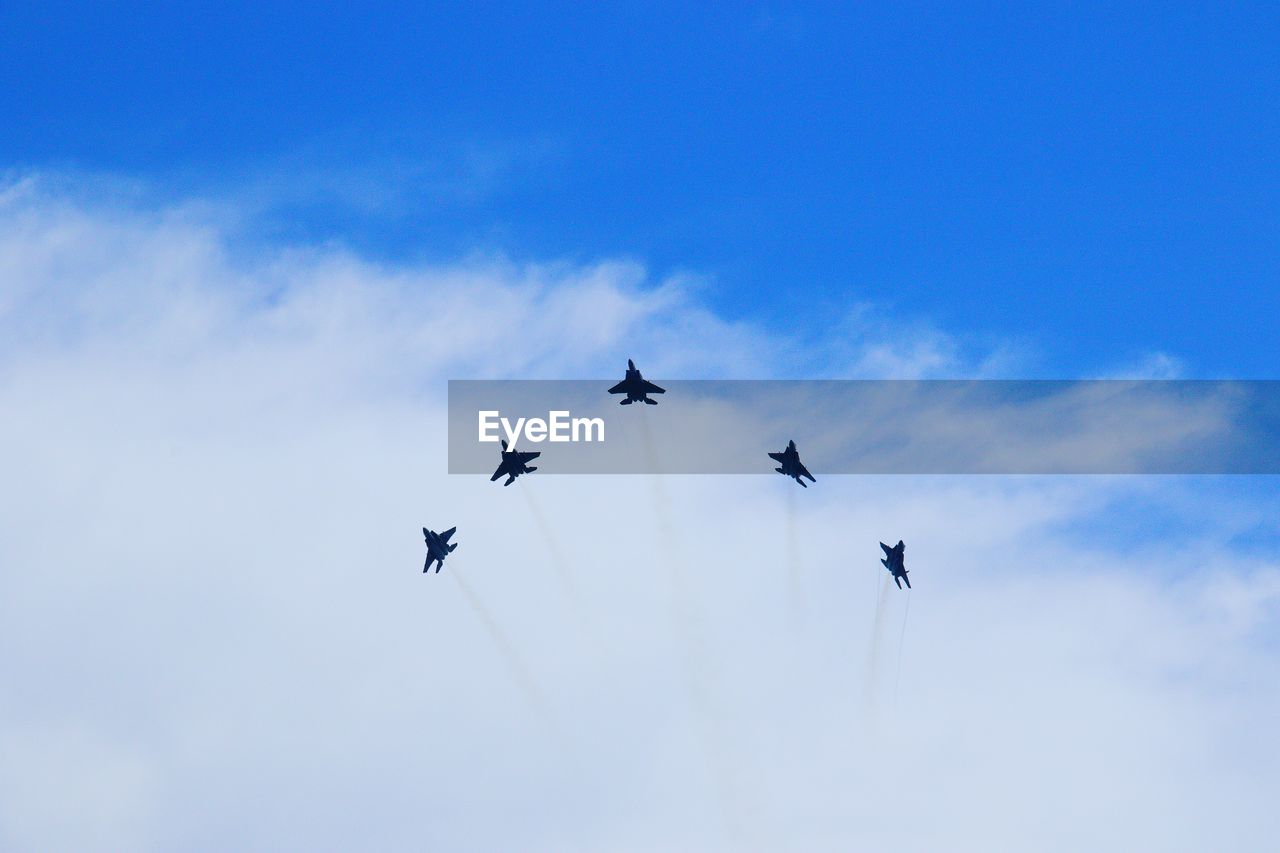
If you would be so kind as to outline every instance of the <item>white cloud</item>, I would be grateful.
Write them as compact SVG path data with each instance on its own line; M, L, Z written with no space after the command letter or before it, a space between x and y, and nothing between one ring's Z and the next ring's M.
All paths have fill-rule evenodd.
M1266 733L1277 702L1278 571L1273 558L1222 546L1274 508L1257 498L1245 514L1194 480L827 478L804 494L782 478L525 478L510 489L444 474L444 380L451 376L604 376L632 354L656 375L759 376L815 358L875 371L963 372L965 360L940 335L903 345L911 366L883 360L875 336L803 343L707 311L688 279L651 283L636 263L525 265L487 259L446 267L387 267L332 248L247 253L191 212L127 211L47 193L36 184L7 190L0 209L0 631L0 767L0 846L22 849L850 849L1255 849L1266 845L1280 750ZM914 583L898 690L893 689L906 594L890 589L873 667L867 664L882 573L875 541L905 538ZM1178 541L1101 536L1125 510L1148 505L1171 514ZM440 575L421 576L420 526L458 526L459 550ZM471 586L500 637L470 608L454 574Z
M1181 359L1174 355L1164 352L1148 352L1133 363L1113 370L1105 378L1168 380L1184 378L1186 374L1186 366Z

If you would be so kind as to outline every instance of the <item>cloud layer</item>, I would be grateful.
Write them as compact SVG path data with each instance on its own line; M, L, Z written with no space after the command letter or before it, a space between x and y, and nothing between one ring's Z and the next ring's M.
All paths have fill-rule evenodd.
M1262 491L1223 481L1076 478L828 478L804 494L782 478L524 478L510 489L445 474L444 380L451 377L586 377L611 374L629 354L666 376L758 378L820 365L832 376L973 375L994 361L931 329L898 345L856 321L803 340L714 314L693 277L651 282L637 263L527 264L483 257L448 266L385 266L332 246L248 248L195 208L139 209L45 188L38 179L9 186L0 199L0 577L0 846L16 849L883 849L1257 849L1270 839L1268 807L1280 791L1280 750L1266 734L1278 703L1276 501ZM877 540L906 539L915 591L883 595ZM420 575L420 526L458 527L459 549L439 575Z

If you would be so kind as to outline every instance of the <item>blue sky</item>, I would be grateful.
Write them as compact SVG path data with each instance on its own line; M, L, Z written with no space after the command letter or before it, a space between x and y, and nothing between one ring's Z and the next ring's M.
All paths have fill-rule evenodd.
M446 259L500 251L522 261L632 256L656 271L691 270L713 281L708 297L718 311L784 329L819 324L854 300L975 336L1030 341L1037 355L1022 368L1033 375L1079 376L1158 352L1174 354L1194 376L1268 377L1280 345L1272 318L1280 314L1280 178L1277 174L1280 17L1264 3L1211 8L1188 4L992 5L978 12L951 4L698 7L682 4L385 5L374 11L341 4L16 4L2 11L0 164L15 170L62 169L140 179L158 193L255 196L255 232L286 240L336 239L376 256Z

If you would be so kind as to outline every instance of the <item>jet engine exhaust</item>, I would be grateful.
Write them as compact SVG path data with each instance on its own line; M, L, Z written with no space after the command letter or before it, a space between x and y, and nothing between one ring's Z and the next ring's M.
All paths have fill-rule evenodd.
M454 578L471 608L495 645L518 687L534 710L548 728L556 740L563 745L563 738L540 688L511 643L477 593L463 578L461 573L456 568L450 574Z

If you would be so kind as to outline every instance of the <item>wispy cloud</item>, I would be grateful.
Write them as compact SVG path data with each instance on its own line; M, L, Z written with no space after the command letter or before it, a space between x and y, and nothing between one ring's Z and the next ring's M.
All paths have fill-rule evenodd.
M1152 352L1144 355L1133 363L1112 369L1106 378L1127 379L1148 379L1169 380L1183 378L1186 374L1186 366L1181 359L1171 354L1163 352Z
M325 246L246 250L192 210L130 210L43 191L38 182L6 189L0 214L0 648L0 769L0 846L28 849L710 849L740 846L816 849L1256 849L1268 842L1280 754L1265 733L1277 703L1279 582L1274 554L1224 545L1274 511L1275 498L1253 496L1244 514L1194 480L829 478L800 497L788 539L783 478L668 479L659 496L643 478L524 478L509 490L444 473L444 379L459 376L599 376L633 355L666 375L751 377L825 360L897 371L855 341L796 341L707 310L689 279L652 281L635 262L521 264L492 257L445 266L391 265ZM459 527L447 572L459 572L513 647L546 708L534 708L456 586L419 574L421 525ZM881 570L876 541L905 538L915 591L888 599L889 642L870 704L864 669ZM1117 510L1164 513L1180 536L1095 537L1117 524ZM928 374L962 367L937 341L908 345ZM799 551L804 621L789 606L787 541ZM552 558L569 561L576 593L568 596ZM515 489L536 495L541 524ZM894 664L905 618L900 681Z

